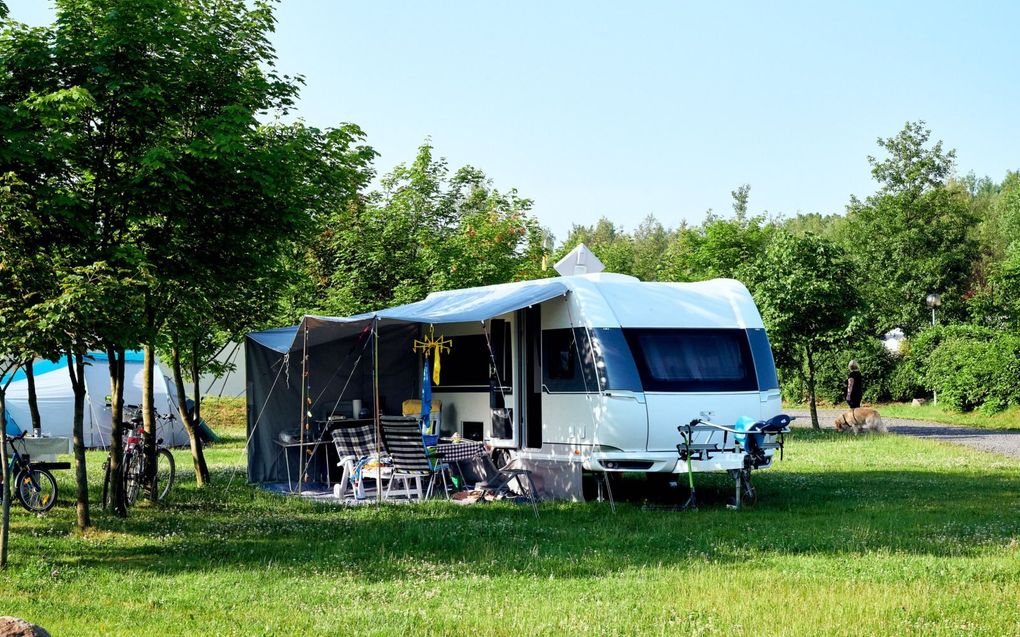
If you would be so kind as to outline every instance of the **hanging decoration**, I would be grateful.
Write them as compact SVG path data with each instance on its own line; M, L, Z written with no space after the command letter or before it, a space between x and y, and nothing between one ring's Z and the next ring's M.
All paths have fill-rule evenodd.
M434 326L430 325L428 336L420 340L416 339L413 343L413 352L424 354L427 360L431 354L433 359L432 372L432 380L434 384L440 385L440 376L441 362L440 355L450 353L452 345L452 340L441 335L437 337L434 334Z

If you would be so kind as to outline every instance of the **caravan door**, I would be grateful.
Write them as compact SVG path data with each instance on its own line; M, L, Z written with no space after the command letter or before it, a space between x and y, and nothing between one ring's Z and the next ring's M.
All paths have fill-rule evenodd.
M517 335L519 364L518 369L521 380L516 393L517 401L516 410L521 447L529 449L541 449L543 441L542 411L541 305L535 305L517 312Z

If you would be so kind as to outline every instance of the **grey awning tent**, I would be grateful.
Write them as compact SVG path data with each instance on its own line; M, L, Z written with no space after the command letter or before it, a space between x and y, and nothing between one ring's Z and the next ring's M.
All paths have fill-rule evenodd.
M350 400L358 398L375 413L399 413L400 402L420 392L418 356L412 352L413 340L420 335L422 325L481 322L567 294L567 287L556 278L433 293L424 300L351 317L305 316L299 325L248 334L246 341L247 402L248 412L248 480L255 483L287 481L283 450L276 442L283 431L299 432L303 411L318 420L350 408ZM306 410L302 408L302 368L305 372ZM373 402L378 390L379 404Z

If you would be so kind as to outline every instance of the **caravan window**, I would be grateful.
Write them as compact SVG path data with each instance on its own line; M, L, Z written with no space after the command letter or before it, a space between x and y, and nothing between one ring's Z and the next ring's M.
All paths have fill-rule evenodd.
M765 330L761 328L746 330L753 354L759 389L763 390L778 389L779 385L772 351Z
M638 367L644 389L650 391L701 392L754 391L758 389L754 364L746 332L740 329L625 329L624 331Z
M433 387L433 392L456 391L488 391L489 387L490 355L485 335L462 335L451 337L452 344L450 352L441 354L441 365L440 384Z
M599 388L594 368L590 343L585 329L579 328L569 329L542 330L542 366L543 384L550 393L598 392Z

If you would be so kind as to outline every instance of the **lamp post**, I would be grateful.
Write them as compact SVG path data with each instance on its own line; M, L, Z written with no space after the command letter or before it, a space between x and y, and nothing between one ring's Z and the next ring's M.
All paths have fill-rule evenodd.
M935 308L941 305L941 296L936 293L927 294L926 301L927 306L931 309L932 315L932 326L934 327L936 323L935 314Z
M926 304L931 309L932 317L932 327L934 328L936 324L936 308L941 305L941 296L936 293L929 293L926 298ZM933 404L937 405L937 391L933 390Z

